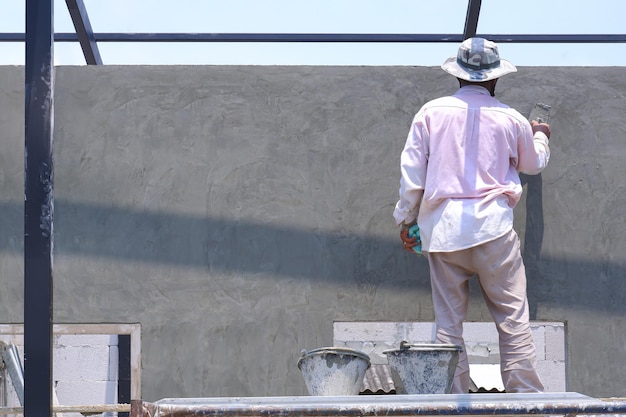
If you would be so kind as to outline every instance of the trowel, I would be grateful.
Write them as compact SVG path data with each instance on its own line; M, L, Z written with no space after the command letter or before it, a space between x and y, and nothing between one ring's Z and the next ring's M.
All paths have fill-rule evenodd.
M551 106L540 102L538 102L532 107L529 117L529 121L535 120L539 123L549 123L551 110Z

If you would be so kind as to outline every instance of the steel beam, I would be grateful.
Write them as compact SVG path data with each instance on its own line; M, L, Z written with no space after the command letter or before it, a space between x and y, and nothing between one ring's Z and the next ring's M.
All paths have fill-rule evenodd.
M267 42L271 43L292 42L298 42L307 43L311 42L326 43L409 43L422 42L426 43L435 42L459 42L463 39L460 34L354 34L344 33L328 34L306 33L96 33L94 36L97 42L205 42ZM59 33L54 36L56 41L75 41L76 37L72 34L64 33Z
M476 36L478 21L480 13L481 0L469 0L464 29L463 35L463 39L467 39Z
M463 41L463 35L459 34L298 34L278 33L274 34L234 33L223 34L209 33L102 33L93 35L96 42L162 42L199 43L208 42L264 42L273 43L289 42L348 43L457 43ZM480 36L501 43L545 43L550 44L573 43L626 43L626 34L556 34L552 35L520 34L477 34ZM26 36L22 33L0 33L0 42L24 42ZM55 33L54 38L55 42L75 42L80 41L75 33Z
M87 64L90 65L102 65L102 61L90 22L88 14L84 5L83 0L66 0L67 7L73 22L76 32L79 41Z
M25 195L24 218L24 369L24 409L26 417L50 417L52 413L52 339L53 310L52 283L53 217L54 206L53 195L53 162L52 158L54 77L53 54L53 0L26 0L25 79Z

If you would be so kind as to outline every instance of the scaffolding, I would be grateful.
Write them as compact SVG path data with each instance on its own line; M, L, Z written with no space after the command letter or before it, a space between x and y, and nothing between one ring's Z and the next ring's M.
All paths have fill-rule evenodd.
M165 399L152 403L137 401L131 402L131 417L195 417L199 416L232 417L274 416L331 417L386 416L390 417L452 415L563 415L567 416L584 415L611 415L626 414L626 402L622 399L596 399L577 393L488 394L380 395L332 397L312 396L280 397L246 397L179 399Z

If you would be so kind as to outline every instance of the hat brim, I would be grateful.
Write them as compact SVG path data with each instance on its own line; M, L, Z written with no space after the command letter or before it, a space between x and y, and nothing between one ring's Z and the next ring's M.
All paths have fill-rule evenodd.
M482 82L498 78L510 73L516 72L517 68L513 64L506 60L500 58L500 65L495 68L478 71L472 71L465 68L458 64L456 56L448 58L442 65L441 68L448 73L456 77L472 82Z

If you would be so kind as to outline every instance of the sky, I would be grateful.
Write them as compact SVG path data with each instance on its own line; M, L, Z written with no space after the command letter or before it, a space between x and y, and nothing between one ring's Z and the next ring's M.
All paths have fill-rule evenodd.
M373 33L462 34L467 10L468 0L140 0L83 0L94 33ZM456 54L458 44L450 43L149 43L123 43L99 42L98 46L104 65L357 65L438 66L447 58ZM477 34L625 34L626 0L482 0ZM523 44L499 43L500 56L519 66L626 66L626 43L612 44ZM25 0L0 0L0 33L23 33L25 26ZM77 42L56 42L54 48L55 65L86 65L80 46ZM24 42L0 42L0 65L24 65ZM54 0L54 28L57 33L75 33L65 0Z

